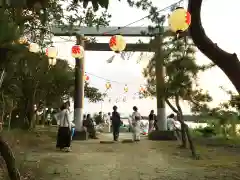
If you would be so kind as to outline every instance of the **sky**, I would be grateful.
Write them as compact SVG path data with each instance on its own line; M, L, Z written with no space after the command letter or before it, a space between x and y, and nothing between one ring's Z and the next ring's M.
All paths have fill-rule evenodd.
M106 90L105 85L107 80L111 80L112 89L108 93L108 97L101 103L89 103L87 99L84 100L84 109L85 113L92 113L101 111L106 112L112 111L112 106L117 104L120 112L128 114L128 113L132 112L132 107L136 105L141 113L142 115L147 115L151 109L156 110L156 99L142 99L134 98L134 93L138 92L140 85L144 84L145 81L142 75L142 70L146 65L152 54L147 53L146 52L138 64L140 53L134 53L129 60L123 60L119 57L116 57L110 65L105 61L115 53L111 52L85 52L85 71L96 76L89 75L90 78L89 83L103 92ZM220 1L218 0L203 0L202 13L202 23L207 35L222 48L232 53L240 54L240 39L238 35L239 29L238 31L240 15L239 10L240 4L239 0ZM213 102L209 104L213 107L229 99L229 96L218 87L222 86L230 90L235 91L234 87L225 75L219 68L216 67L212 69L199 74L199 85L206 91L208 91L213 98ZM130 8L126 2L119 2L116 0L111 0L110 3L108 12L112 15L110 26L124 26L141 18L149 14L148 13L138 9ZM72 65L74 65L74 60L71 56L71 48L74 42L59 42L63 40L58 37L54 37L54 40L59 52L59 58L66 59ZM154 5L158 6L160 9L170 5L178 1L179 0L153 0ZM206 64L212 62L199 51L196 54L196 59L199 64ZM190 114L190 107L186 102L182 102L183 112L186 114ZM148 20L143 20L131 26L148 26L149 22ZM135 42L140 38L125 38L126 43ZM130 91L125 94L123 88L126 83ZM98 41L108 42L110 38L102 38ZM172 112L167 106L167 114ZM126 102L122 101L123 96L126 96ZM182 5L186 7L186 2ZM116 99L121 100L116 103ZM169 13L166 10L164 14ZM112 102L108 102L110 98ZM146 41L146 38L142 40ZM95 76L103 77L99 78Z

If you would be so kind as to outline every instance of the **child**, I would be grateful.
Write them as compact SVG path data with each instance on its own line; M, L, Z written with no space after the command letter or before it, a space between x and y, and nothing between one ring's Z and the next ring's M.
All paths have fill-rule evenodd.
M71 124L71 141L73 137L75 132L75 125L72 121Z

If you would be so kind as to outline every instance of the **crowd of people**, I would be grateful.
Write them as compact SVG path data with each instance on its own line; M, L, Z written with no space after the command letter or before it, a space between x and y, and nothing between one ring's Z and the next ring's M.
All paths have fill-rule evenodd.
M83 118L83 130L86 131L90 138L94 139L98 139L96 131L96 123L105 123L108 127L108 131L110 132L112 131L114 141L119 141L119 136L120 128L123 124L120 114L117 106L113 106L113 112L106 115L102 116L102 112L99 112L99 114L95 121L92 118L90 114L84 115ZM57 121L58 127L58 132L57 139L56 148L66 152L71 152L71 142L74 135L75 125L69 117L70 109L69 111L70 102L65 102L60 108L60 112L56 113L54 117ZM132 114L129 118L129 125L131 129L133 141L140 141L141 129L141 123L142 117L140 113L138 112L138 108L134 105ZM158 129L156 116L153 109L151 111L148 118L148 133ZM176 120L175 119L174 114L170 114L167 118L167 126L168 130L175 130L179 129L176 124Z

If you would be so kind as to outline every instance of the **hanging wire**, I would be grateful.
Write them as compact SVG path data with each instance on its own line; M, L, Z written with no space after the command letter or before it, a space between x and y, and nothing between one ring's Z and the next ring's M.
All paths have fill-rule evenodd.
M119 27L113 30L109 31L103 33L103 35L108 35L106 34L112 33L117 31L128 27L134 24L143 20L152 16L152 14L150 14L148 15L143 17L130 23L125 25L126 26ZM170 5L164 8L157 11L159 13L167 10L174 6L175 6L182 3L184 0L179 0L178 2L174 3L173 3Z

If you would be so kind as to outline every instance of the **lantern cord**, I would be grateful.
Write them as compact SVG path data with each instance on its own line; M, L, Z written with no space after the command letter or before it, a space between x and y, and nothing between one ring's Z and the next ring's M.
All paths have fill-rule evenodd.
M123 85L130 84L135 84L137 83L132 83L120 82L115 80L111 80L97 75L87 72L85 72L86 74L100 79L105 80L103 81L114 83Z
M125 25L121 27L119 27L113 30L105 32L101 35L105 36L103 35L108 35L108 33L110 33L115 32L128 27L134 24L143 20L152 16L152 14L150 14L148 15L143 17L139 19ZM167 10L172 8L174 6L183 2L185 0L179 0L178 2L174 3L173 3L170 5L164 8L157 11L159 13ZM76 40L72 40L70 37L70 39L66 39L62 37L58 37L64 40L66 42L73 42ZM53 33L50 31L49 29L49 33Z
M126 28L134 24L143 20L152 16L152 14L150 14L148 15L143 17L130 23L125 25L126 26L119 27L113 30L109 31L103 33L103 35L107 35L109 33L115 32L122 29ZM179 0L179 1L168 6L164 8L159 10L160 11L156 11L159 13L167 10L178 4L182 3L184 0Z

